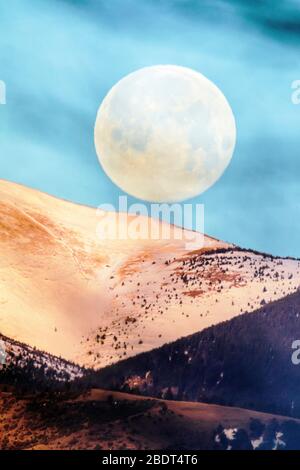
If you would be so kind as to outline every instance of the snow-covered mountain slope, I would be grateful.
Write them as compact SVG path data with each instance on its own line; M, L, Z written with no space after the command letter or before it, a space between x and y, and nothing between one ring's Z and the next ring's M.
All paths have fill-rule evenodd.
M105 226L126 224L126 215L117 220L112 212L104 218L94 209L59 200L45 194L8 182L0 181L0 333L55 355L85 366L101 367L132 355L149 350L235 316L242 312L254 310L263 303L280 298L296 290L299 284L300 268L297 260L275 258L241 249L206 236L202 245L202 237L199 233L199 249L190 249L180 235L183 230L171 226L169 239L116 239L109 233L103 237ZM167 225L155 222L161 228ZM132 221L134 216L128 216L127 220Z
M55 386L55 383L69 383L84 376L87 371L76 364L72 363L19 342L8 338L0 334L0 347L2 360L0 364L0 383L20 385L23 387L32 383L35 386L43 385L47 386L50 384Z

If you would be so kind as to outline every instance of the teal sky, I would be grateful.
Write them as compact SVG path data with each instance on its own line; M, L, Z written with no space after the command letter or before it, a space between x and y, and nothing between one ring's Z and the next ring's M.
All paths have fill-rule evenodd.
M116 204L121 191L107 178L98 163L93 143L93 128L98 106L112 85L129 72L148 65L170 63L195 68L219 86L229 101L236 117L238 141L232 162L221 179L208 192L188 202L205 204L205 233L243 246L282 255L300 256L300 162L299 155L300 133L300 107L291 102L291 82L300 78L300 1L273 1L169 0L43 0L11 0L0 5L0 79L5 81L7 89L7 105L0 105L0 177L27 185L73 201L95 206L104 203Z

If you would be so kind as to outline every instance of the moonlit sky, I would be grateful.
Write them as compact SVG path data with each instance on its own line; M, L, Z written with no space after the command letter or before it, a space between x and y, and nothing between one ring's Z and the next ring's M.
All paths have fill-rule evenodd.
M300 3L295 0L235 1L205 0L46 0L39 2L32 0L11 0L0 5L0 79L7 83L7 104L0 107L0 177L27 185L76 202L96 206L102 203L117 204L121 192L107 177L99 165L94 147L93 128L99 104L113 84L126 74L144 66L170 63L194 68L208 77L224 92L235 114L238 140L234 156L224 175L210 190L188 202L205 204L205 233L243 246L282 255L300 256L300 159L300 106L293 105L291 99L291 82L300 78ZM137 202L133 197L128 202Z

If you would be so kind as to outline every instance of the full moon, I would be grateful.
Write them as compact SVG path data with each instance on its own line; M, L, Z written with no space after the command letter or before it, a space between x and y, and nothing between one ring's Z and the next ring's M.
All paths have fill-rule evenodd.
M111 180L124 191L135 197L152 202L174 202L194 197L212 186L221 176L231 160L236 140L235 120L229 104L217 86L200 73L188 68L171 65L158 65L140 69L126 76L113 86L104 99L98 111L95 126L95 143L97 155L104 170Z

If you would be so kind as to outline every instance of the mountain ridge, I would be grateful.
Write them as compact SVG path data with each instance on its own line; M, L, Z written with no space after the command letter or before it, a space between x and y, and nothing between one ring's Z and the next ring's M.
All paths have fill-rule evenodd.
M99 238L99 218L96 210L73 204L13 183L0 181L0 249L3 254L0 259L0 332L8 337L85 367L97 369L173 341L240 314L258 308L262 300L269 302L285 296L298 288L300 279L300 264L298 260L276 257L240 248L204 235L204 245L191 251L183 239L177 239L178 227L170 226L170 239L113 239L105 232L107 238ZM105 223L120 223L110 212ZM150 220L160 227L162 222ZM133 220L134 216L128 215L128 221ZM200 233L199 244L203 241Z

